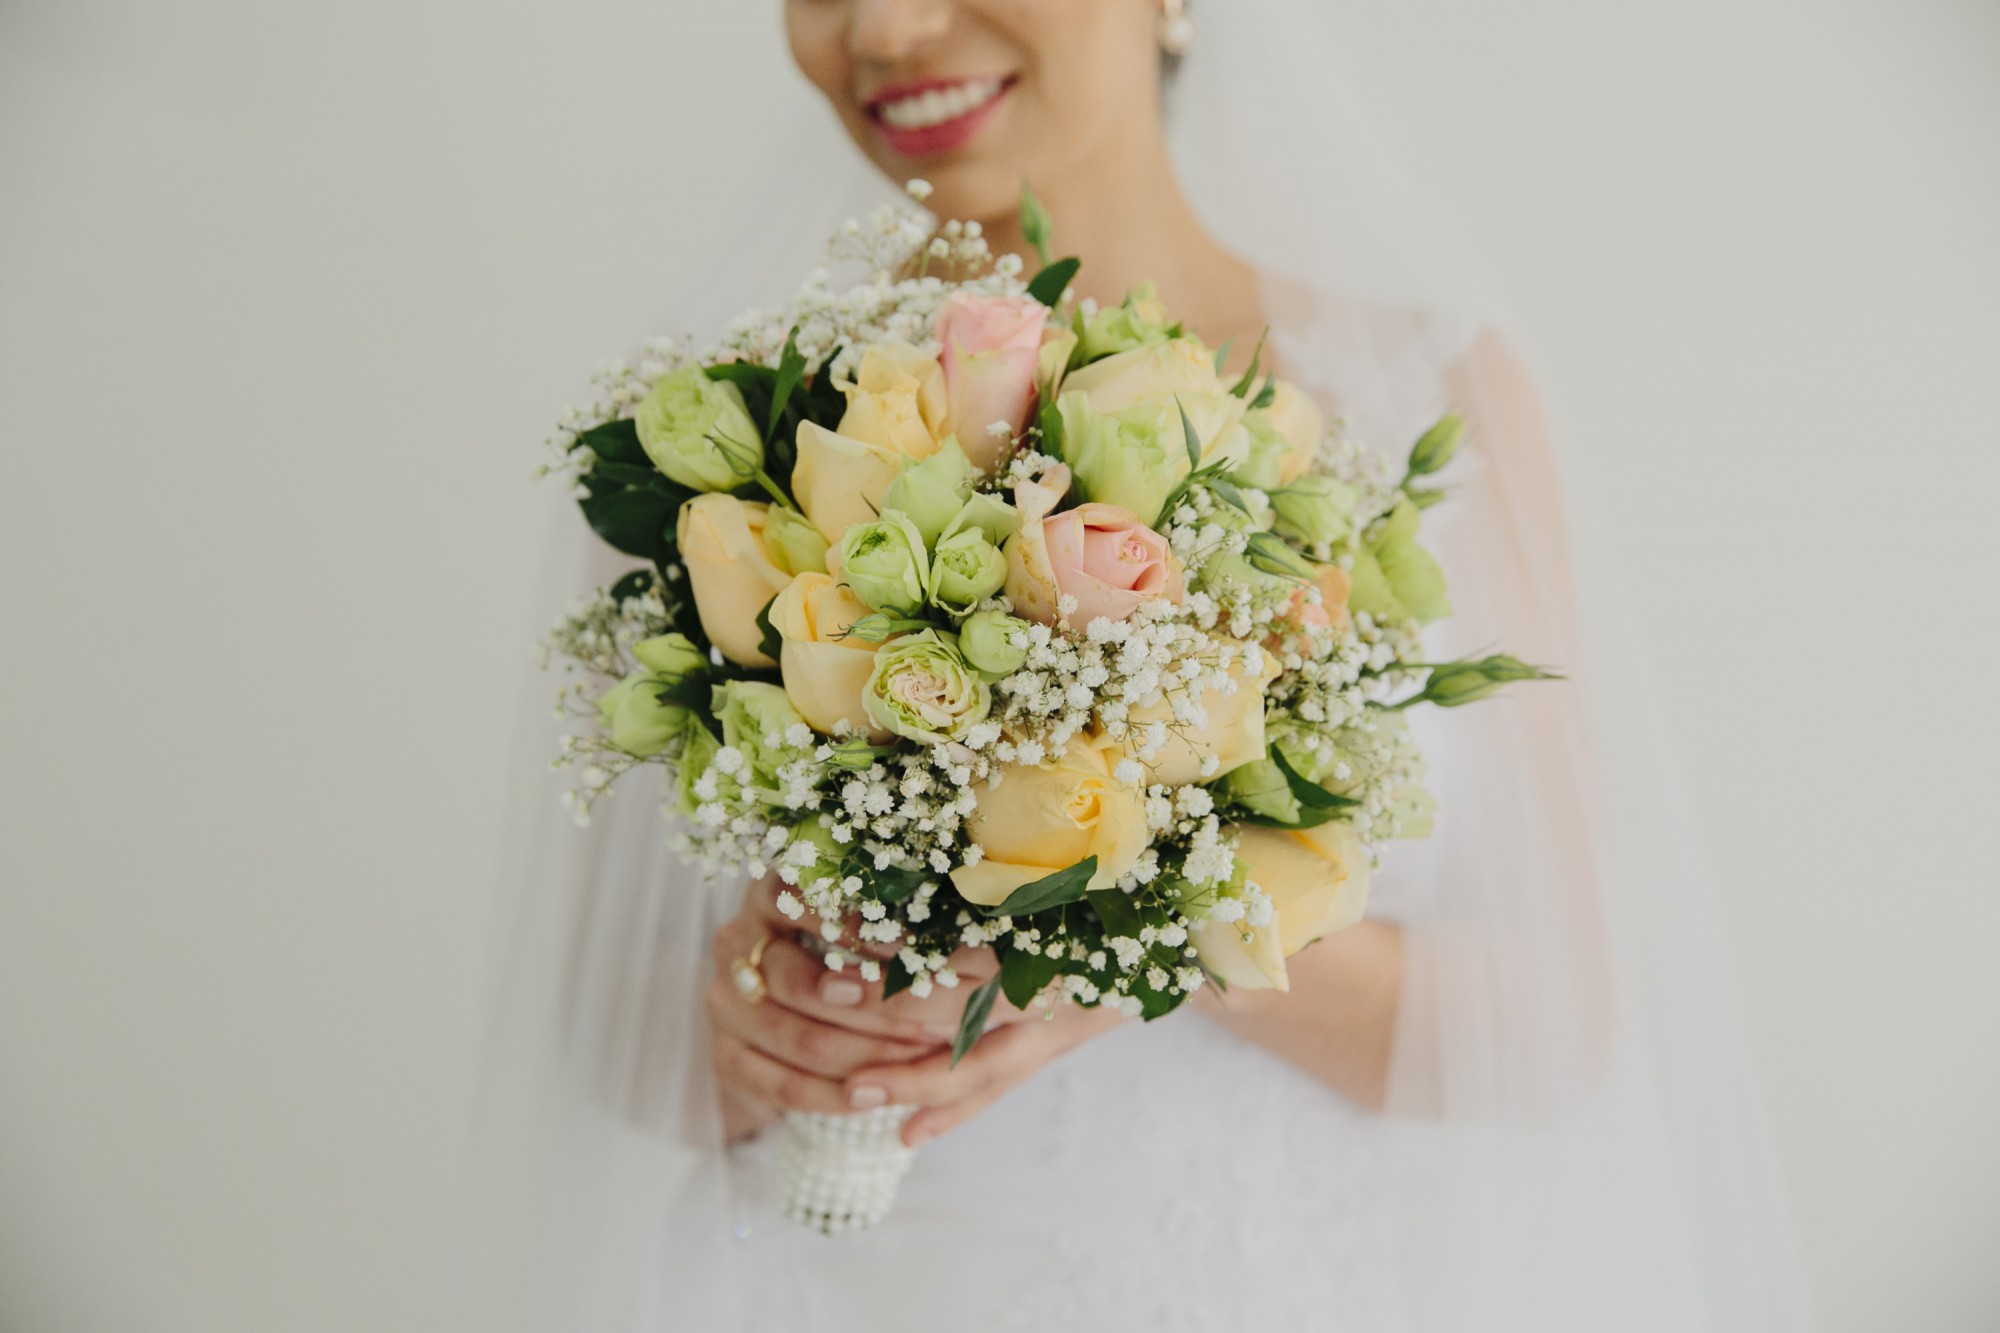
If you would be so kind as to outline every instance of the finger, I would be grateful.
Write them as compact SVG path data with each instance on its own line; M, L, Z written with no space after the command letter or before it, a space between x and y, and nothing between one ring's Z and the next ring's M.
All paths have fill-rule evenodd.
M705 993L704 1000L713 1027L794 1068L831 1079L843 1079L857 1069L874 1064L898 1063L928 1055L935 1047L882 1039L811 1019L770 1001L751 1004L728 981L716 980Z
M953 1068L949 1050L900 1065L877 1066L855 1072L845 1083L851 1097L875 1099L861 1089L880 1088L890 1104L930 1107L950 1105L965 1099L997 1094L1021 1080L1041 1062L1035 1048L1047 1040L1036 1027L1014 1027L989 1033Z
M879 999L879 983L864 982L853 968L835 972L820 959L789 939L775 940L765 949L760 968L770 997L794 1012L858 1032L921 1045L927 1050L935 1048L940 1039L918 1022L887 1011Z
M946 1106L921 1109L907 1121L902 1131L902 1140L906 1146L913 1148L930 1139L936 1138L971 1119L1003 1096L1004 1089L965 1098Z
M787 1110L840 1114L851 1110L848 1093L840 1083L789 1067L729 1034L717 1032L714 1037L713 1062L719 1082L738 1095Z

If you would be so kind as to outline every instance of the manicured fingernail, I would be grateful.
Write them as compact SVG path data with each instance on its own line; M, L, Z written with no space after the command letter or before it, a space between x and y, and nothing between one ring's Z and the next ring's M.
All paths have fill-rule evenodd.
M843 1006L859 1005L863 997L863 987L858 981L836 977L829 977L821 982L820 991L822 1000L829 1004Z
M872 1109L885 1105L888 1100L888 1094L885 1088L873 1085L860 1085L851 1090L849 1096L850 1106L858 1110Z
M956 1025L933 1023L926 1022L920 1025L923 1032L934 1039L949 1040L955 1037L957 1032Z
M934 1136L935 1131L926 1126L914 1128L906 1137L906 1146L913 1149L917 1147Z

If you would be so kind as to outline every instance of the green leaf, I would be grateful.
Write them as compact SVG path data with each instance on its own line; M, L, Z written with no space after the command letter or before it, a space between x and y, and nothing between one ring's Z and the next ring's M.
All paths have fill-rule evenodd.
M770 610L776 599L775 596L761 607L753 621L760 633L760 648L763 653L774 661L778 660L781 652L783 641L770 620Z
M796 345L796 326L788 332L772 391L772 401L763 439L768 443L777 435L779 426L791 398L802 379L806 368L806 362Z
M1287 578L1303 583L1311 582L1310 577L1299 569L1299 562L1303 559L1283 539L1270 532L1255 532L1247 539L1245 554L1250 564L1262 572L1278 578Z
M1045 306L1055 309L1080 267L1081 259L1074 257L1069 257L1044 267L1028 285L1027 294Z
M630 572L618 579L607 592L614 605L630 598L642 597L651 592L660 581L657 573L652 569L638 569Z
M1224 342L1216 351L1213 362L1215 374L1219 377L1223 374L1235 340L1232 336Z
M1279 746L1272 745L1268 754L1285 777L1293 795L1305 809L1317 811L1340 811L1359 806L1358 800L1333 793L1306 778L1294 768ZM1309 827L1301 819L1300 827Z
M1010 1002L1018 1009L1025 1010L1033 1000L1061 971L1059 962L1044 953L1032 954L1020 949L1009 949L1003 958L1000 974L1002 990Z
M909 899L923 883L937 877L923 869L891 868L877 871L871 869L863 872L874 899L884 903L898 903Z
M639 440L635 422L631 419L617 419L578 434L571 447L589 449L600 461L650 466L650 461Z
M968 996L952 1046L951 1067L955 1066L972 1048L983 1033L1002 983L1002 976L997 974L976 989Z
M1251 513L1247 502L1239 489L1233 484L1218 477L1204 483L1207 490L1246 515Z
M663 702L677 704L688 709L698 722L718 740L723 738L722 727L713 710L713 689L718 679L715 674L705 670L691 673L659 693L658 698Z
M1201 467L1202 449L1200 439L1177 395L1175 401L1182 425L1190 472L1198 471Z
M1249 404L1250 410L1259 410L1267 408L1275 402L1276 393L1275 384L1275 372L1267 374L1264 384L1255 397Z
M1268 334L1268 328L1260 336L1254 349L1251 363L1242 376L1231 388L1229 392L1240 398L1245 398L1256 381L1261 365L1262 354Z
M884 962L884 984L882 998L886 1000L907 989L913 984L914 977L904 965L899 957L892 957Z
M1145 923L1131 896L1119 889L1091 890L1086 895L1086 900L1103 926L1108 936L1137 936Z
M1404 492L1420 511L1433 506L1446 498L1448 492L1441 488L1428 488L1405 486Z
M984 909L989 917L1027 915L1081 899L1091 878L1097 871L1097 858L1093 855L1072 866L1018 888L997 907Z
M672 559L675 526L680 501L670 494L656 489L621 488L592 493L579 500L580 508L594 532L617 550L661 564Z
M1048 245L1052 228L1052 221L1047 211L1025 180L1022 187L1020 203L1020 225L1024 237L1034 249L1041 264L1046 265L1050 262Z

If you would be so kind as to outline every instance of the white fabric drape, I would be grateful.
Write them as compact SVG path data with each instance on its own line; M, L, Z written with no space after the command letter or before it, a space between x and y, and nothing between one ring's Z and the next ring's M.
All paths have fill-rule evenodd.
M1364 1113L1191 1011L1090 1044L958 1131L926 1146L890 1220L876 1231L831 1242L778 1220L762 1145L720 1150L697 996L707 977L707 940L735 888L701 885L662 848L655 794L636 784L601 807L593 829L566 828L545 775L522 798L512 931L451 1301L465 1328L542 1330L1051 1328L1411 1330L1792 1330L1808 1326L1700 857L1602 545L1577 537L1547 425L1500 325L1418 198L1360 121L1339 66L1356 60L1308 0L1232 0L1227 16L1206 23L1172 94L1177 153L1192 197L1224 241L1271 275L1266 300L1281 365L1370 443L1398 450L1448 405L1473 425L1425 536L1446 564L1457 614L1432 640L1433 656L1497 647L1566 669L1572 680L1417 719L1442 807L1432 840L1387 846L1374 904L1404 930L1407 969L1388 1114ZM733 261L678 309L681 324L779 294L735 285L793 258L862 199L859 162L817 144L783 177L787 198L835 201L784 243L745 231ZM523 775L536 774L551 737L545 706L524 725ZM551 564L570 593L609 576L583 561ZM559 516L564 551L591 541L574 515Z

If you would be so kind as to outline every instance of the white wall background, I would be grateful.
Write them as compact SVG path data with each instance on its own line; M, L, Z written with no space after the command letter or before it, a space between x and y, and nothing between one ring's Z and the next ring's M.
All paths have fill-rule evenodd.
M813 111L776 59L773 3L279 3L275 0L0 0L0 585L5 589L0 874L0 1330L44 1333L417 1330L471 1076L491 863L542 499L527 480L545 424L599 359L672 319L663 302L706 182L730 179L725 137ZM1827 1324L1834 1330L2000 1328L2000 978L1993 826L1993 497L2000 482L2000 12L1987 0L1684 0L1674 5L1406 0L1347 7L1532 330L1567 429L1637 581L1729 889L1734 942Z

